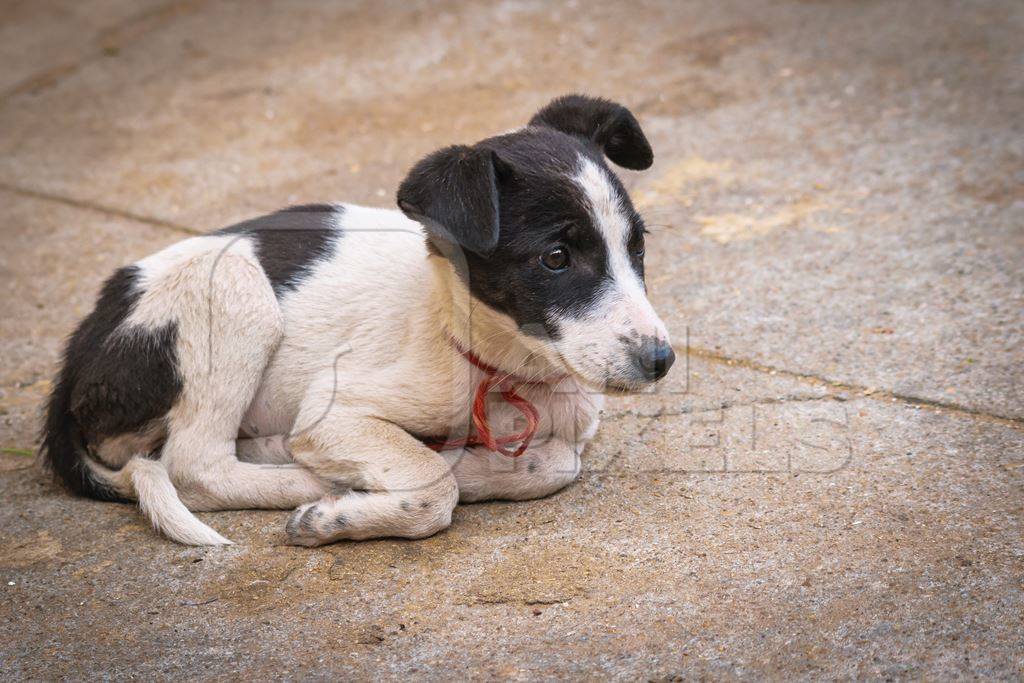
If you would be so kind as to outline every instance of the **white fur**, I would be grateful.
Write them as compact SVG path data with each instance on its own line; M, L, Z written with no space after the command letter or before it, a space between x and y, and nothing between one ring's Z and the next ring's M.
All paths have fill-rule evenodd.
M573 179L587 197L592 220L600 232L607 248L611 278L595 305L585 315L560 321L561 334L555 345L562 357L586 381L599 386L615 383L615 378L625 374L623 370L630 362L628 348L621 343L621 339L647 337L668 341L668 334L665 326L647 299L645 286L631 265L628 246L630 224L619 198L605 171L588 158L580 157L578 171Z

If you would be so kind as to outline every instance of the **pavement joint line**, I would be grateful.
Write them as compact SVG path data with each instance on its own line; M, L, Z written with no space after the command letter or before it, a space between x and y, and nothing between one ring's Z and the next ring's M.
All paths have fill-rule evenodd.
M47 192L26 188L0 181L0 189L14 194L39 200L63 204L75 208L87 210L152 226L192 235L202 235L206 232L168 221L143 215L90 201L73 198Z
M839 391L846 391L879 401L894 401L909 405L990 421L1019 430L1024 429L1024 418L989 412L949 402L926 398L900 392L895 392L842 381L832 380L811 373L788 370L749 359L737 358L708 349L691 345L681 348L676 348L677 353L683 353L693 357L732 367L740 367L762 373L794 379L819 386L826 386Z

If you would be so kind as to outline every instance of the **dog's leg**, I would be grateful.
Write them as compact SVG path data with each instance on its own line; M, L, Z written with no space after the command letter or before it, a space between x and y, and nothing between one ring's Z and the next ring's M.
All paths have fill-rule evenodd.
M576 479L580 469L579 449L562 439L552 438L545 442L531 446L524 454L517 458L508 457L481 447L445 451L441 453L451 467L458 484L460 502L465 503L496 499L505 500L526 500L547 496L563 488Z
M259 464L240 462L233 457L218 458L215 464L204 467L189 486L179 486L179 494L184 504L192 511L211 511L233 509L290 509L302 504L319 499L331 489L330 485L299 464Z
M290 440L289 446L295 460L325 478L350 489L298 508L287 521L286 530L290 543L309 546L345 539L355 540L382 537L424 538L449 526L458 495L456 483L444 459L396 425L379 419L344 413L338 408L311 427L297 432Z
M132 322L154 325L170 319L177 327L176 357L182 382L181 394L167 415L167 437L159 457L182 502L191 510L292 507L322 497L328 486L308 470L294 465L271 465L240 462L236 456L236 440L242 417L253 399L266 366L283 333L281 314L271 285L244 242L225 244L223 239L201 243L188 261L177 264L152 282L134 310Z

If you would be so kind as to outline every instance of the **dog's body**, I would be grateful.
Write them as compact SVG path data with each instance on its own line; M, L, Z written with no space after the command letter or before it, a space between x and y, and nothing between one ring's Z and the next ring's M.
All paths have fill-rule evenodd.
M643 294L642 223L598 152L635 169L650 164L650 148L628 111L602 100L573 97L558 99L534 118L530 127L467 147L447 148L416 165L398 193L402 212L345 205L301 206L179 243L118 271L105 285L97 306L72 337L49 406L43 446L47 461L73 490L101 499L136 499L157 527L183 544L228 543L189 511L252 508L297 508L286 526L291 542L307 545L384 536L425 537L447 526L456 501L534 498L557 491L577 477L581 449L596 431L603 389L633 390L662 376L672 362L666 332ZM495 385L535 405L540 422L523 456L515 459L473 442L479 431L470 418L487 365L503 376ZM521 432L521 410L495 392L488 396L486 426L498 435ZM438 453L423 443L441 440Z

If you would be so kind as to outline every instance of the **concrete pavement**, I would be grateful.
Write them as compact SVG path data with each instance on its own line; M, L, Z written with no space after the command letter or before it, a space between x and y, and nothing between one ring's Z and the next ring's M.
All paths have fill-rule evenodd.
M1015 2L769 2L235 3L99 1L8 4L0 32L0 262L5 296L0 299L0 495L0 618L6 626L0 668L11 678L256 677L691 678L1018 678L1024 675L1024 315L1024 130L1023 7ZM386 207L410 163L435 148L516 127L553 95L579 90L618 99L638 113L657 158L650 172L622 174L652 227L647 270L652 297L685 355L658 394L612 400L578 484L542 502L460 506L450 530L424 542L378 541L308 550L283 546L284 512L234 512L202 515L239 545L226 549L181 548L155 536L130 507L72 498L50 483L32 464L38 413L61 343L112 269L186 236L292 203L341 199Z

